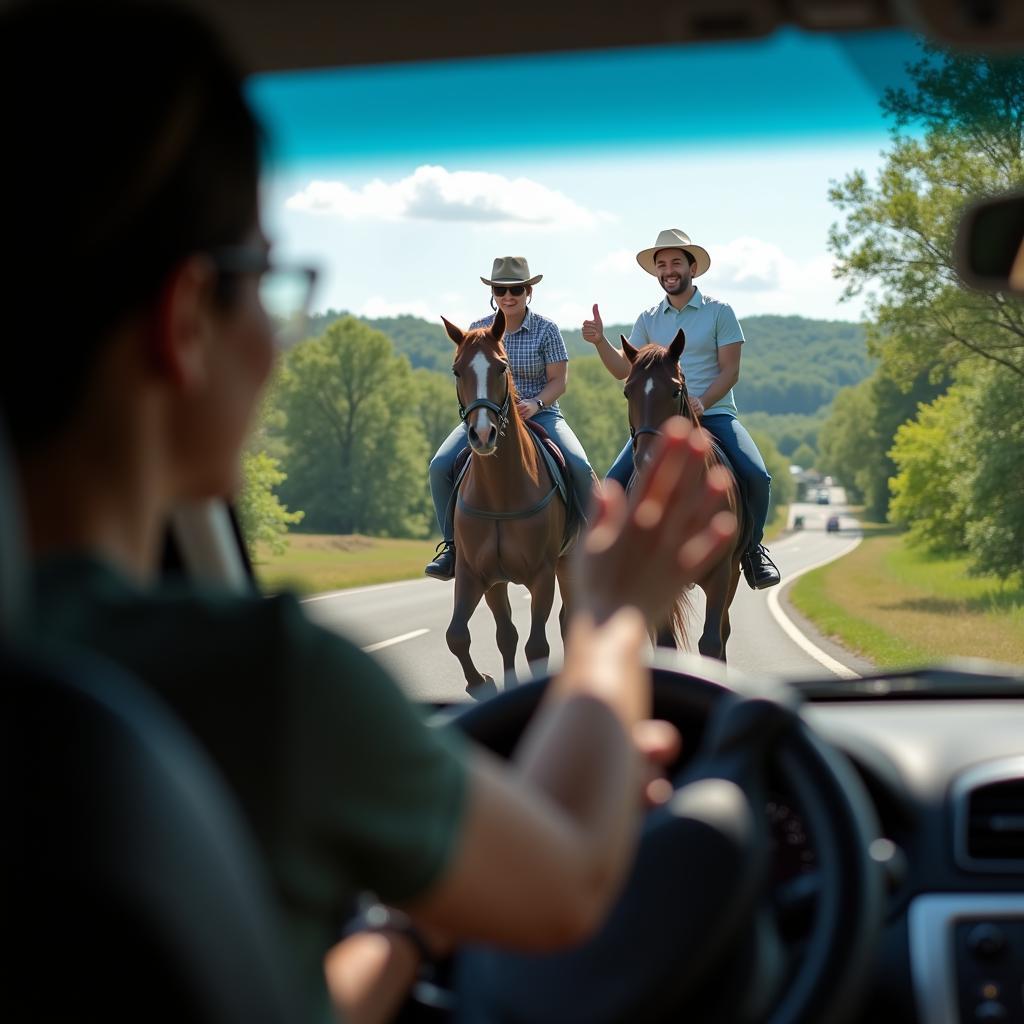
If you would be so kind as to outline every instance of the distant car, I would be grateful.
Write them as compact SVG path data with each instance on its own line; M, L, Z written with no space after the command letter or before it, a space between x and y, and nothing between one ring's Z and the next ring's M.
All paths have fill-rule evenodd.
M840 521L838 515L833 515L828 517L826 525L826 532L838 532L840 529Z
M830 503L830 495L828 490L822 489L817 492L817 503L819 504L826 505Z

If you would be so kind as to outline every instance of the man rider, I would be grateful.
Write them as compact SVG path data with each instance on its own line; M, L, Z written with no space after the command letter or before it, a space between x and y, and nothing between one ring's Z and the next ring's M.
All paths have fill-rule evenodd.
M681 327L685 332L686 344L681 360L694 414L719 443L744 483L753 517L752 543L743 557L742 566L748 585L759 590L779 584L781 575L762 543L769 503L771 479L758 448L738 418L733 388L739 378L743 333L731 306L703 294L692 281L710 269L710 256L703 247L693 244L685 233L675 228L660 231L654 246L637 253L637 262L647 273L657 277L665 293L661 302L640 314L628 340L636 349L653 342L667 348ZM624 354L606 339L597 303L593 305L593 318L583 322L583 339L594 345L606 368L618 379L626 379L631 366ZM627 442L607 475L626 487L633 469L631 443Z

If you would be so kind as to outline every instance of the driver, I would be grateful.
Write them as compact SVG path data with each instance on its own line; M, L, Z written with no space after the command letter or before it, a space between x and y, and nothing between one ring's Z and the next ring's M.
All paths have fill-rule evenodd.
M692 281L710 268L710 256L703 247L693 244L683 231L672 228L660 231L654 246L637 253L636 260L647 273L657 277L665 293L661 302L640 314L628 340L636 349L653 342L667 348L680 328L685 331L686 345L680 361L690 392L690 403L693 414L722 447L745 486L753 517L753 532L750 546L741 559L746 582L757 590L779 585L780 574L762 542L769 507L771 478L755 442L739 420L733 389L739 378L743 332L730 305L702 294ZM626 380L631 366L622 351L608 342L597 303L593 306L593 317L582 324L582 338L594 345L605 366L615 378ZM626 488L633 469L631 442L626 443L607 475Z
M258 291L277 269L260 228L257 195L261 134L221 46L192 15L153 4L43 4L8 6L0 16L0 68L5 136L11 151L32 157L2 161L7 243L16 256L7 277L9 350L0 382L0 409L12 442L37 569L36 635L48 648L85 645L123 665L161 696L210 752L245 812L274 883L296 976L306 994L302 1020L333 1020L323 961L359 891L370 890L444 935L540 951L578 941L600 924L629 867L653 764L673 758L679 738L666 724L649 722L650 680L641 666L644 620L720 555L736 524L721 508L726 487L720 475L700 476L705 441L680 420L671 428L644 489L628 503L615 487L598 496L580 564L584 601L570 628L565 668L507 764L443 729L429 729L381 667L350 644L307 620L293 596L262 598L160 580L160 555L168 514L179 502L222 498L235 490L241 449L274 359L272 330ZM393 924L352 955L331 959L331 986L338 1009L357 1019L389 1017L415 969L417 947L403 925Z

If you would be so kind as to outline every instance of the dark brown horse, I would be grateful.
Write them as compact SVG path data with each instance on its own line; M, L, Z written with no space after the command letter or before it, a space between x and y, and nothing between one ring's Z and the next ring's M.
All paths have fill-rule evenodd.
M468 621L484 596L495 618L497 643L508 682L514 680L518 634L512 619L507 587L510 582L525 585L531 593L531 631L524 650L529 661L545 666L550 652L545 629L553 604L556 575L563 604L560 621L564 631L565 609L570 599L568 559L564 550L567 510L517 409L515 388L502 340L505 328L504 313L499 309L491 327L464 332L443 318L447 332L458 348L453 365L462 420L466 423L471 462L457 499L454 517L456 560L453 616L446 634L448 646L461 663L469 689L489 679L472 664Z
M673 415L682 415L700 429L689 403L685 377L678 362L685 346L685 333L680 329L668 349L653 343L637 350L622 336L623 352L632 364L624 389L627 402L635 470L642 471L652 442L659 435L662 424ZM729 509L737 515L738 527L733 545L726 549L721 559L697 583L706 595L706 609L704 627L698 645L701 654L726 661L726 647L730 632L729 608L734 598L740 575L742 555L749 541L751 525L746 518L734 477L727 497ZM658 629L658 642L673 647L673 631L665 625ZM706 457L708 467L719 463L713 448Z

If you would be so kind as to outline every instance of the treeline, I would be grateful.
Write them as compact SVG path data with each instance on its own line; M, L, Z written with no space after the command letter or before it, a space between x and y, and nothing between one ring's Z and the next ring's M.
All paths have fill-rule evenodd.
M863 326L852 322L815 320L796 316L756 316L743 319L743 328L748 344L744 346L742 379L738 389L738 399L744 414L751 412L812 415L829 405L840 388L858 383L870 374L874 364L868 355ZM412 366L447 374L451 367L452 345L439 322L434 323L409 315L365 320L367 324L387 335ZM576 360L594 355L594 348L583 340L579 328L562 328L562 333L575 368ZM347 314L333 310L312 317L309 332L316 337ZM605 333L616 344L620 334L629 335L633 325L609 325Z
M973 570L1021 580L1024 565L1024 305L1007 295L970 292L958 280L952 255L957 224L968 198L1024 187L1024 61L947 54L926 46L910 71L910 88L886 92L881 105L894 123L893 141L876 184L858 171L834 186L831 197L845 218L832 229L831 247L850 292L874 288L868 350L880 361L872 377L838 394L820 436L821 467L841 478L854 498L864 500L871 514L906 526L912 542L936 553L968 554Z

